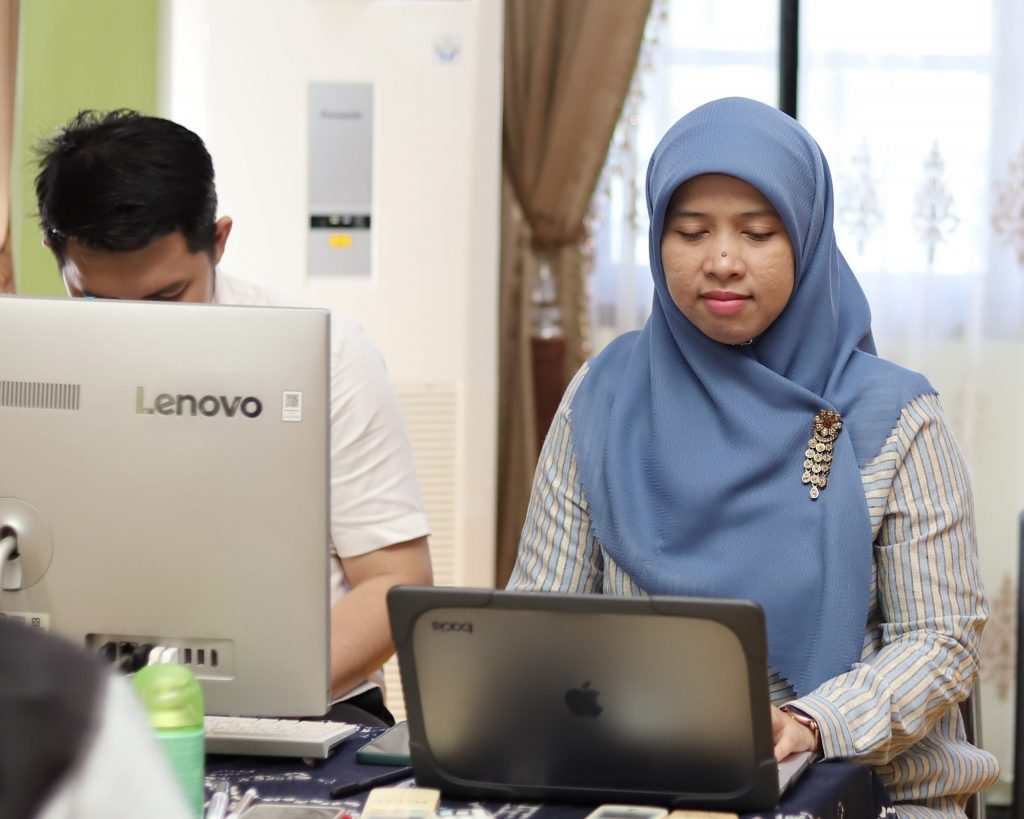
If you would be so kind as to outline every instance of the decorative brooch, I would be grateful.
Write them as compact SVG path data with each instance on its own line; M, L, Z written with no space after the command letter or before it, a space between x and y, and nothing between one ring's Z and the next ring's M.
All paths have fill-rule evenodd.
M815 415L812 436L808 442L808 447L805 452L804 471L802 477L802 483L811 485L809 496L814 501L826 487L834 452L834 443L843 426L841 416L833 410L823 409Z

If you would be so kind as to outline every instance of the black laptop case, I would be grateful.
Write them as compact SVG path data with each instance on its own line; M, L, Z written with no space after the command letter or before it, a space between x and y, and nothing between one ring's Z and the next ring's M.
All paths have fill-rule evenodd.
M547 594L437 587L396 587L387 595L392 631L397 648L409 725L411 757L417 783L455 796L521 800L640 803L737 811L767 810L779 802L778 772L773 753L767 683L765 626L762 610L750 601L685 598Z

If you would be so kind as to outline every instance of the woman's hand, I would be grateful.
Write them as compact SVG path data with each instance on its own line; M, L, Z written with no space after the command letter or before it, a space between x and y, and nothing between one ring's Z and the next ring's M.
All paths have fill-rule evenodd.
M818 738L810 728L795 719L789 714L772 705L771 712L774 753L777 763L793 753L803 751L817 752Z

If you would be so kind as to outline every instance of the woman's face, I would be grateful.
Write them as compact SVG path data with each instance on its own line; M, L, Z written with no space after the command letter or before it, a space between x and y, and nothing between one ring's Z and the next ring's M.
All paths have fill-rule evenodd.
M708 173L689 180L676 190L667 209L661 244L661 255L669 292L678 309L706 336L724 344L739 344L758 337L775 321L786 305L794 287L794 255L787 232L777 212L754 187L732 176Z

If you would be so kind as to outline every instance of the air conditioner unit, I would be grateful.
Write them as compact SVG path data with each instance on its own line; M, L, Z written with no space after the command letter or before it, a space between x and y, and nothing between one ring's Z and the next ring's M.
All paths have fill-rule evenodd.
M394 3L363 0L254 3L249 0L176 0L161 6L160 112L200 133L214 158L221 214L232 215L235 224L222 265L225 271L346 313L361 323L382 352L405 414L432 530L431 550L437 584L492 585L494 572L497 412L498 256L500 207L503 23L501 3ZM339 186L359 174L362 201L353 204L340 201L317 215L310 197L330 156L331 137L311 150L310 89L353 88L369 110L368 137L337 145ZM340 264L337 272L313 262L309 249L312 215L328 226L332 217L358 216L369 237L368 263ZM388 701L401 712L400 689L392 666ZM334 238L338 259L356 242Z

